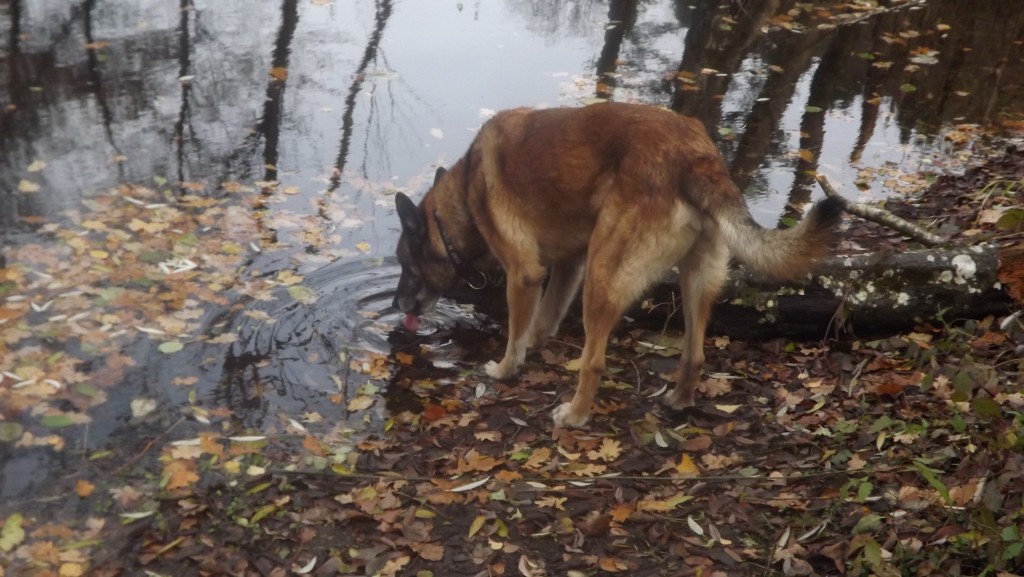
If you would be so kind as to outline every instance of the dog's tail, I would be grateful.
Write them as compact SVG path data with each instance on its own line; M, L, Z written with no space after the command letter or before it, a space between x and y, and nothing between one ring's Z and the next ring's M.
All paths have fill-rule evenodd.
M795 279L806 274L816 260L829 253L843 210L841 202L834 198L828 198L815 204L796 226L786 229L766 229L756 223L743 203L735 204L717 211L715 216L727 246L734 257L757 274L776 279Z

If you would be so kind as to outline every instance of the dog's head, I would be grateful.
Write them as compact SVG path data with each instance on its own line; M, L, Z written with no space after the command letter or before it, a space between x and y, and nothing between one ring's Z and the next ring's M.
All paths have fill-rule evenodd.
M429 192L420 206L416 206L408 196L400 192L396 196L396 208L401 224L402 231L399 239L396 254L401 267L401 274L393 303L393 307L406 314L404 325L408 330L417 330L419 316L432 311L442 292L454 286L457 281L457 273L441 242L431 242L431 228L428 222ZM435 187L445 171L439 168L434 181Z

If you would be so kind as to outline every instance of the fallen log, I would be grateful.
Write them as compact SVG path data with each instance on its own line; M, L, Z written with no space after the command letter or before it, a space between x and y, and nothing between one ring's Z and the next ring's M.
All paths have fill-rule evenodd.
M1019 308L1000 281L1000 270L1024 270L1024 244L1017 243L1001 247L990 244L885 254L869 254L825 259L805 282L780 288L748 274L742 269L735 269L714 311L710 334L726 335L747 340L775 336L822 338L842 331L864 336L911 329L922 322L1005 315ZM648 311L633 311L638 316L656 320L678 299L673 279L664 281L646 302Z

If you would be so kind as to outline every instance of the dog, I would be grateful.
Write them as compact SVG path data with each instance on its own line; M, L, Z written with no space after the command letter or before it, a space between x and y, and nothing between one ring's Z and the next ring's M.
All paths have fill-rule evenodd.
M704 364L703 341L711 309L726 279L730 255L761 276L782 280L806 276L815 260L828 253L843 209L834 198L816 203L797 226L783 230L764 229L754 221L719 152L699 121L656 106L601 102L581 108L534 109L520 108L499 112L483 125L466 153L448 170L438 169L434 183L418 206L401 192L396 195L396 210L402 227L396 254L402 269L393 306L405 314L404 327L416 331L420 315L430 313L441 294L462 280L480 284L489 270L504 269L509 316L507 348L501 362L488 362L484 371L495 380L511 379L531 348L542 346L555 332L582 284L583 321L586 337L573 399L556 407L552 414L555 427L582 427L588 422L605 361L608 336L626 310L671 267L677 266L686 329L677 382L663 401L675 410L692 406Z

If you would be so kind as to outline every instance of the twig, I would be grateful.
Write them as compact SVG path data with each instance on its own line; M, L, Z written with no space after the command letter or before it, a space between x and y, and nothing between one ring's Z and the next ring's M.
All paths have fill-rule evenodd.
M941 245L947 242L945 238L927 231L922 228L883 209L857 202L850 201L838 193L824 175L819 175L815 178L827 196L837 199L842 205L845 211L862 218L894 229L927 246Z

